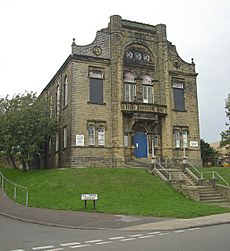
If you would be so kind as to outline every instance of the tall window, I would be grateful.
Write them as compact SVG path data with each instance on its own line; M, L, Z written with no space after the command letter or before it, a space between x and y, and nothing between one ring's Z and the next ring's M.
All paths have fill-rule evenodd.
M187 129L175 129L174 132L174 138L175 144L175 148L185 147L186 149L188 146L188 133Z
M153 85L152 78L148 75L144 75L146 76L143 76L142 84L143 98L143 102L146 103L152 103L154 102L153 91Z
M124 78L124 100L127 102L133 102L135 100L136 94L136 88L135 79L135 75L130 72L126 72Z
M184 84L183 82L175 81L173 83L173 93L174 105L174 109L178 111L185 111L185 107L184 94Z
M50 109L49 113L51 119L53 116L53 97L51 93L50 98L49 111Z
M68 80L67 76L65 76L64 83L64 107L67 106L68 102Z
M95 127L93 126L89 126L88 129L88 133L89 145L95 145Z
M59 119L60 109L60 87L58 84L56 91L56 113L57 121Z
M176 148L180 148L180 131L179 130L175 130L174 134L175 140L175 146Z
M183 147L187 148L188 146L188 132L184 130L182 133L182 139Z
M63 129L63 148L67 148L67 127L66 125Z
M55 142L55 151L57 152L59 149L59 133L56 133Z
M105 145L105 128L101 127L99 127L98 132L98 145L103 146Z
M90 70L89 75L90 80L89 87L89 97L90 103L99 104L103 104L103 73L100 71L95 70Z

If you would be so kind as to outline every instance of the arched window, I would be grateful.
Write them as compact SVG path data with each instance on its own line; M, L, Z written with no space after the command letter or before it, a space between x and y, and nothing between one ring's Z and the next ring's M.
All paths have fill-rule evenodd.
M128 102L133 102L135 99L136 95L136 91L135 76L133 73L129 72L125 72L124 79L124 100Z
M153 83L152 78L148 75L144 75L142 78L142 86L143 98L143 102L146 103L154 103L153 87Z
M68 80L67 76L65 76L64 83L64 107L67 106L68 102Z
M89 145L95 145L95 127L92 125L91 124L88 128L88 135Z

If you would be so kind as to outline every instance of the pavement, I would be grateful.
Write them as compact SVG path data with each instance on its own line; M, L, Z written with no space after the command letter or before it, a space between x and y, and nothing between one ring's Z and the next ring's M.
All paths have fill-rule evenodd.
M0 215L28 222L52 226L56 226L69 228L103 230L103 229L116 230L143 231L158 231L175 230L222 224L230 223L230 213L220 214L188 219L177 219L158 217L148 217L136 216L118 215L99 213L93 213L73 211L63 210L58 210L38 208L27 207L16 202L8 198L6 194L0 188Z

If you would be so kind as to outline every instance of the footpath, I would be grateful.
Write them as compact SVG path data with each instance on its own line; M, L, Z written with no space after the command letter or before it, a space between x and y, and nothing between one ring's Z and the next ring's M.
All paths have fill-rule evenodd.
M0 188L0 215L28 222L52 226L56 226L69 228L103 230L101 229L120 230L140 231L159 230L164 231L169 230L175 230L198 227L230 223L230 213L220 214L188 219L172 219L160 217L143 217L135 216L117 215L98 213L76 212L77 211L58 210L37 208L27 207L17 203L7 197L5 193Z

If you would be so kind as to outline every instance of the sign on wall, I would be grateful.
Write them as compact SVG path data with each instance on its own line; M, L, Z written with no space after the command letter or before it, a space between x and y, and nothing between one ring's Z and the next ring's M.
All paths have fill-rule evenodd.
M198 147L199 146L198 141L190 141L190 147Z
M84 135L76 135L76 146L84 146Z

